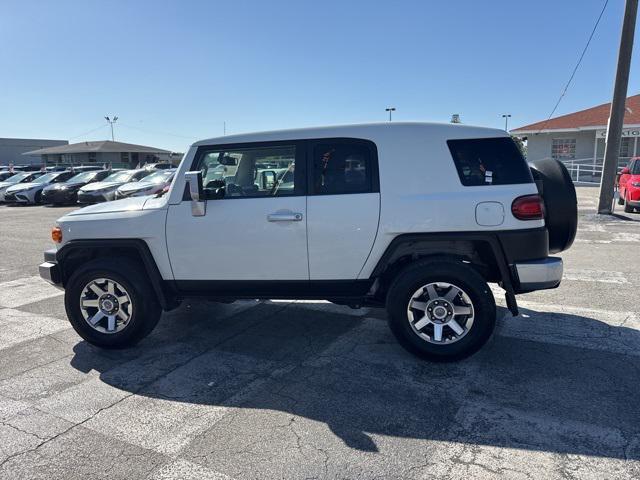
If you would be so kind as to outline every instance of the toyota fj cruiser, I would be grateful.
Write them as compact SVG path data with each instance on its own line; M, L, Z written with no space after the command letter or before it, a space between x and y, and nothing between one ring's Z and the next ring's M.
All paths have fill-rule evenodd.
M197 297L226 302L238 299L318 299L351 306L386 307L392 332L407 350L430 360L454 360L477 351L489 338L496 322L496 306L489 282L499 283L506 292L507 306L517 316L516 294L559 286L563 272L562 259L550 255L571 247L578 222L575 189L564 166L552 159L528 165L506 131L450 124L388 123L280 131L230 136L196 142L185 157L168 192L154 196L125 199L79 209L60 218L51 234L58 250L47 251L39 272L43 278L65 290L65 309L74 328L87 342L110 349L133 345L152 331L163 311L175 308L183 298Z

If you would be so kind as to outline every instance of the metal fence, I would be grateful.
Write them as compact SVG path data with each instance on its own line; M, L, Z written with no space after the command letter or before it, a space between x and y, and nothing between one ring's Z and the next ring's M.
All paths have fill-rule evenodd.
M600 184L603 168L603 158L596 158L595 160L592 158L564 160L562 162L568 170L574 183L595 184ZM618 173L625 167L627 166L631 157L620 157L618 163L617 169Z

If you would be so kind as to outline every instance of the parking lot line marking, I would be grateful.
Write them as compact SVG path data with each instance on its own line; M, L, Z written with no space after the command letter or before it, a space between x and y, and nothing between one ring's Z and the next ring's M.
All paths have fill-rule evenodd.
M151 480L234 480L230 476L210 469L195 463L182 459L177 459L175 462L164 465L151 476Z
M564 276L564 280L595 282L618 284L626 284L630 283L622 272L614 271L597 270L587 269L565 269Z
M5 349L14 345L41 337L69 328L70 328L69 322L55 318L43 316L8 308L0 308L0 350Z
M40 301L45 299L63 295L62 291L54 287L46 282L38 276L33 276L4 282L0 282L0 307L11 308L15 308Z

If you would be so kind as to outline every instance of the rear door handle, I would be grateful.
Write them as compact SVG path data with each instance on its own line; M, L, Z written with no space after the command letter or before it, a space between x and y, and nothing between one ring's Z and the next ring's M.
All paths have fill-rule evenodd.
M303 217L302 213L286 212L280 212L276 213L272 213L266 216L269 222L275 222L296 221L302 221Z

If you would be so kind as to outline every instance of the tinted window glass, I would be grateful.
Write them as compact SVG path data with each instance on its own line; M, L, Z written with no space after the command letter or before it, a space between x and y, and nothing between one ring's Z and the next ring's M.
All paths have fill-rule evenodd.
M365 193L373 191L372 184L372 153L370 148L363 143L337 142L317 143L313 149L313 194L334 194Z
M451 153L462 184L466 186L476 186L532 183L533 181L529 167L511 138L496 138L455 140L447 141Z
M640 160L635 160L633 164L630 169L630 173L634 175L640 175Z
M198 168L202 173L205 195L209 198L228 198L261 197L295 195L296 191L300 191L303 178L296 174L295 162L297 149L295 145L281 145L250 148L224 148L203 152Z

